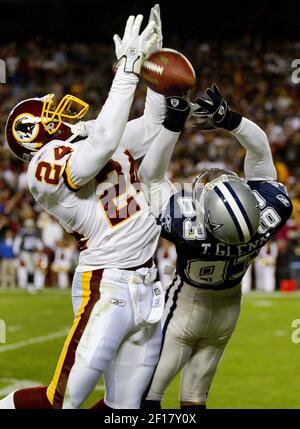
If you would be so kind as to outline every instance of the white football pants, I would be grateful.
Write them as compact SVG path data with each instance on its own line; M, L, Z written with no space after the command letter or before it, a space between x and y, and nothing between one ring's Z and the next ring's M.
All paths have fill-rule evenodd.
M166 300L166 305L162 321L163 325L163 338L161 355L153 377L147 399L161 401L168 386L179 371L183 368L181 380L180 401L185 402L192 402L201 403L206 401L209 388L227 343L230 338L235 327L240 313L241 291L240 285L230 289L218 291L198 289L187 284L177 275L171 286L167 289Z
M96 270L91 272L75 273L72 288L72 294L75 317L73 326L66 341L58 363L55 374L47 392L48 399L55 408L79 408L93 390L103 373L105 381L105 403L112 408L139 408L142 395L149 382L158 359L161 342L161 330L159 319L148 321L149 316L153 303L153 287L156 269L143 268L137 271L132 271L113 269Z

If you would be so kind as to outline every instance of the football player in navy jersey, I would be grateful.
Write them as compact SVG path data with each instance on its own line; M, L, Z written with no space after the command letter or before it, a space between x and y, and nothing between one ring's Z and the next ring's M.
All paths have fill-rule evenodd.
M240 312L241 296L241 281L248 267L265 244L286 222L292 211L292 205L285 187L278 182L267 137L263 130L253 122L230 109L217 87L213 86L205 91L209 99L198 99L193 106L193 121L202 123L202 129L225 128L246 150L244 167L245 181L232 171L217 169L203 171L195 178L191 192L178 191L165 176L176 140L164 144L160 141L152 144L139 169L139 176L144 185L149 203L162 228L162 237L175 244L177 252L177 265L173 280L166 291L166 303L163 319L163 340L159 362L145 395L144 408L159 408L166 388L182 368L180 396L180 408L205 408L209 388L225 348L236 326ZM178 109L178 118L188 102L183 98L177 97Z

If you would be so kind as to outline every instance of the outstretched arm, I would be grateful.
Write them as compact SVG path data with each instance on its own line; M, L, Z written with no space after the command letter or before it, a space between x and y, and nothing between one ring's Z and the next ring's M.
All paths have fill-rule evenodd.
M152 142L157 136L161 129L166 113L165 97L163 95L159 94L148 88L147 92L144 112L142 116L136 119L127 122L123 136L122 136L120 145L125 149L126 149L130 152L134 159L139 159L145 155ZM75 125L76 129L82 137L88 137L93 131L97 120L91 120L89 121L83 121Z
M156 137L161 129L162 123L165 118L166 111L165 100L164 96L157 93L148 88L143 116L142 116L127 123L121 144L130 152L134 159L138 159L145 155L151 143ZM149 20L149 22L154 21L156 25L157 37L157 42L155 48L157 50L161 50L163 44L162 25L160 13L160 7L157 3L151 10Z
M246 150L246 155L244 163L244 169L246 180L277 180L277 173L273 161L272 155L267 137L264 131L256 124L248 119L243 117L238 127L231 131L231 133Z
M244 169L246 180L276 180L277 176L276 170L274 165L268 140L264 131L256 124L238 113L231 110L215 84L211 88L207 88L206 93L210 100L202 99L198 99L193 106L193 112L192 116L201 123L201 128L205 129L205 122L212 124L209 128L220 128L227 129L239 142L247 150L244 165Z
M144 112L142 116L127 123L122 139L121 145L130 152L134 159L139 159L145 155L152 142L157 136L161 129L166 112L165 100L164 96L157 93L148 88L147 93Z
M166 112L165 100L164 96L155 92L148 88L146 98L144 113L140 118L132 120L126 124L125 130L121 140L120 146L129 151L135 160L144 156L153 140L156 138L161 128ZM160 50L162 47L163 36L162 35L162 25L160 15L160 8L157 3L151 10L149 20L149 22L154 21L156 25L157 39L155 47L154 45L155 50ZM95 121L80 122L80 134L84 137L90 135L95 125Z
M71 181L78 187L82 186L93 178L103 167L109 160L116 149L119 143L126 124L138 80L137 76L131 75L127 75L119 69L114 79L109 95L88 136L84 141L79 142L74 145L74 150L68 161Z
M76 187L80 187L92 179L103 167L109 160L119 144L127 122L138 79L138 74L140 69L141 59L155 43L157 36L154 30L155 24L152 20L140 36L139 34L140 28L143 18L141 14L135 18L132 16L128 19L122 41L118 36L114 37L118 62L119 66L107 99L90 132L86 140L80 144L75 145L74 151L69 159L69 178Z
M144 187L144 192L155 216L157 216L165 209L170 197L177 190L166 177L166 174L172 153L181 131L189 114L190 108L189 102L185 98L179 97L167 97L167 114L160 131L148 150L140 166L138 173L140 179Z

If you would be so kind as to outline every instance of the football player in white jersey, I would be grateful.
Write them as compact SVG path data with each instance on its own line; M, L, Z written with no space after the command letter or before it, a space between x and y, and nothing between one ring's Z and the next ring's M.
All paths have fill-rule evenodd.
M144 197L138 186L134 160L144 154L150 142L160 134L167 139L175 133L162 126L165 115L165 101L163 97L148 90L144 117L130 122L125 129L138 80L141 64L146 55L161 44L159 8L155 6L151 11L149 23L144 31L139 35L143 16L129 16L122 41L118 36L114 36L118 66L109 95L97 119L89 124L71 124L85 115L88 105L73 96L66 96L56 107L51 94L41 99L32 99L19 103L11 113L7 121L6 134L8 143L13 152L23 160L30 161L28 169L28 181L30 190L36 201L62 224L65 230L75 235L80 241L82 248L72 286L72 295L75 317L73 326L63 348L53 379L48 388L23 389L9 395L0 402L0 408L79 408L96 385L100 377L104 373L106 392L105 403L112 408L139 408L142 393L147 385L157 362L161 339L160 319L163 306L163 292L159 283L155 283L156 271L152 258L156 248L160 231Z
M246 150L244 169L246 180L241 179L232 171L217 169L206 170L195 178L192 193L176 189L165 176L168 165L176 140L151 145L139 169L139 176L145 187L149 202L162 227L162 237L175 243L177 254L176 274L166 293L166 305L162 319L163 331L162 347L159 361L145 395L142 408L159 408L165 391L178 372L182 369L180 400L181 408L201 409L206 407L208 391L221 358L238 321L241 299L241 281L248 267L265 244L285 224L292 211L292 204L283 185L276 181L276 172L266 134L253 122L230 110L217 87L214 85L206 91L209 99L198 99L193 114L197 121L203 121L202 127L227 129ZM179 99L180 103L185 104L185 99Z

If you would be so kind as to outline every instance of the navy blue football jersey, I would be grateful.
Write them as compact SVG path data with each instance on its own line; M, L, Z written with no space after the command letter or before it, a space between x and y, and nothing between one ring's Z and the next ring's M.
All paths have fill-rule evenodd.
M177 272L185 282L195 287L218 290L232 288L240 283L248 267L268 240L279 230L283 227L292 212L292 204L285 188L281 183L274 181L249 181L248 184L256 196L261 212L261 221L257 232L248 243L237 245L229 245L215 238L205 226L196 221L195 207L191 194L181 191L171 197L166 210L157 221L162 227L162 237L175 244L177 252Z

